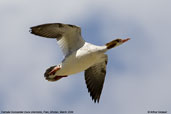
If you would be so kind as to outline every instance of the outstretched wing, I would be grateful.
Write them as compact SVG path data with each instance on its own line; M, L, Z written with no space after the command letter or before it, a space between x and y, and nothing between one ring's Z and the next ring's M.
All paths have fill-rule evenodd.
M90 91L90 95L96 104L96 101L99 102L100 96L102 91L105 78L106 72L107 58L107 54L106 57L104 61L100 63L96 64L95 65L91 67L86 70L85 71L85 79L88 90L89 93Z
M44 37L49 38L56 38L57 40L57 42L62 50L64 55L65 56L74 51L78 49L83 46L85 42L82 37L81 35L81 31L80 27L78 27L74 25L67 24L55 23L48 23L50 24L45 24L32 27L31 28L30 32L33 34Z

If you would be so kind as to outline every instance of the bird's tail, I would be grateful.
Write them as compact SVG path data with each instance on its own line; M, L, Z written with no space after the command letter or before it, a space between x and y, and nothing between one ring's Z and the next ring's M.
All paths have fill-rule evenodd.
M47 69L46 70L44 74L44 77L49 77L50 73L56 66L52 66Z
M66 76L57 76L56 77L55 72L53 72L56 66L50 66L52 67L48 68L44 74L45 79L52 82L56 81L64 77L68 77Z

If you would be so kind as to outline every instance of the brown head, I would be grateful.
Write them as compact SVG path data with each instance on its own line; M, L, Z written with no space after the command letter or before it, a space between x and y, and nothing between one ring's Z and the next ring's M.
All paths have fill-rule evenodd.
M110 49L118 46L128 41L129 39L130 41L130 38L122 39L118 39L120 38L116 39L106 44L108 50L109 49Z

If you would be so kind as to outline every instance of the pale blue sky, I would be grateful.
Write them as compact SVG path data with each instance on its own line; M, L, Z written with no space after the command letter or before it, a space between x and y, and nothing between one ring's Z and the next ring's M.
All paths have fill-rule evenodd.
M0 52L1 56L0 63L0 110L58 110L73 110L77 114L82 114L95 113L102 114L106 113L115 114L145 114L150 110L158 111L158 110L170 112L171 108L171 82L170 84L171 76L171 60L170 62L171 54L171 39L170 35L171 21L171 9L169 0L98 0L68 0L70 1L62 0L0 0L0 12L1 16L0 20ZM86 41L99 45L103 45L108 42L116 38L124 38L131 37L130 41L108 52L109 59L106 78L99 105L94 103L90 97L84 81L84 73L80 73L61 80L57 82L51 83L44 79L43 75L47 67L60 63L63 58L62 52L61 51L55 40L46 39L30 34L28 29L32 26L51 22L66 23L78 25L82 28L82 35Z

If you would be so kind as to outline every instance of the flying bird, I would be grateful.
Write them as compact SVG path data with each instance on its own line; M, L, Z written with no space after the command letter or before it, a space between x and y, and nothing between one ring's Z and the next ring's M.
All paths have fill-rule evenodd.
M36 26L30 28L30 32L33 34L47 38L49 38L56 39L59 46L62 50L64 57L63 61L59 64L55 66L52 66L45 71L44 76L48 81L56 81L60 79L79 72L85 71L85 81L89 92L92 99L95 103L97 102L99 103L100 98L105 78L106 72L106 67L108 60L108 56L104 53L111 49L120 45L130 40L130 38L122 39L116 39L102 46L98 46L87 42L82 38L81 33L81 28L77 26L68 24L56 23L47 23L49 24L44 24Z

